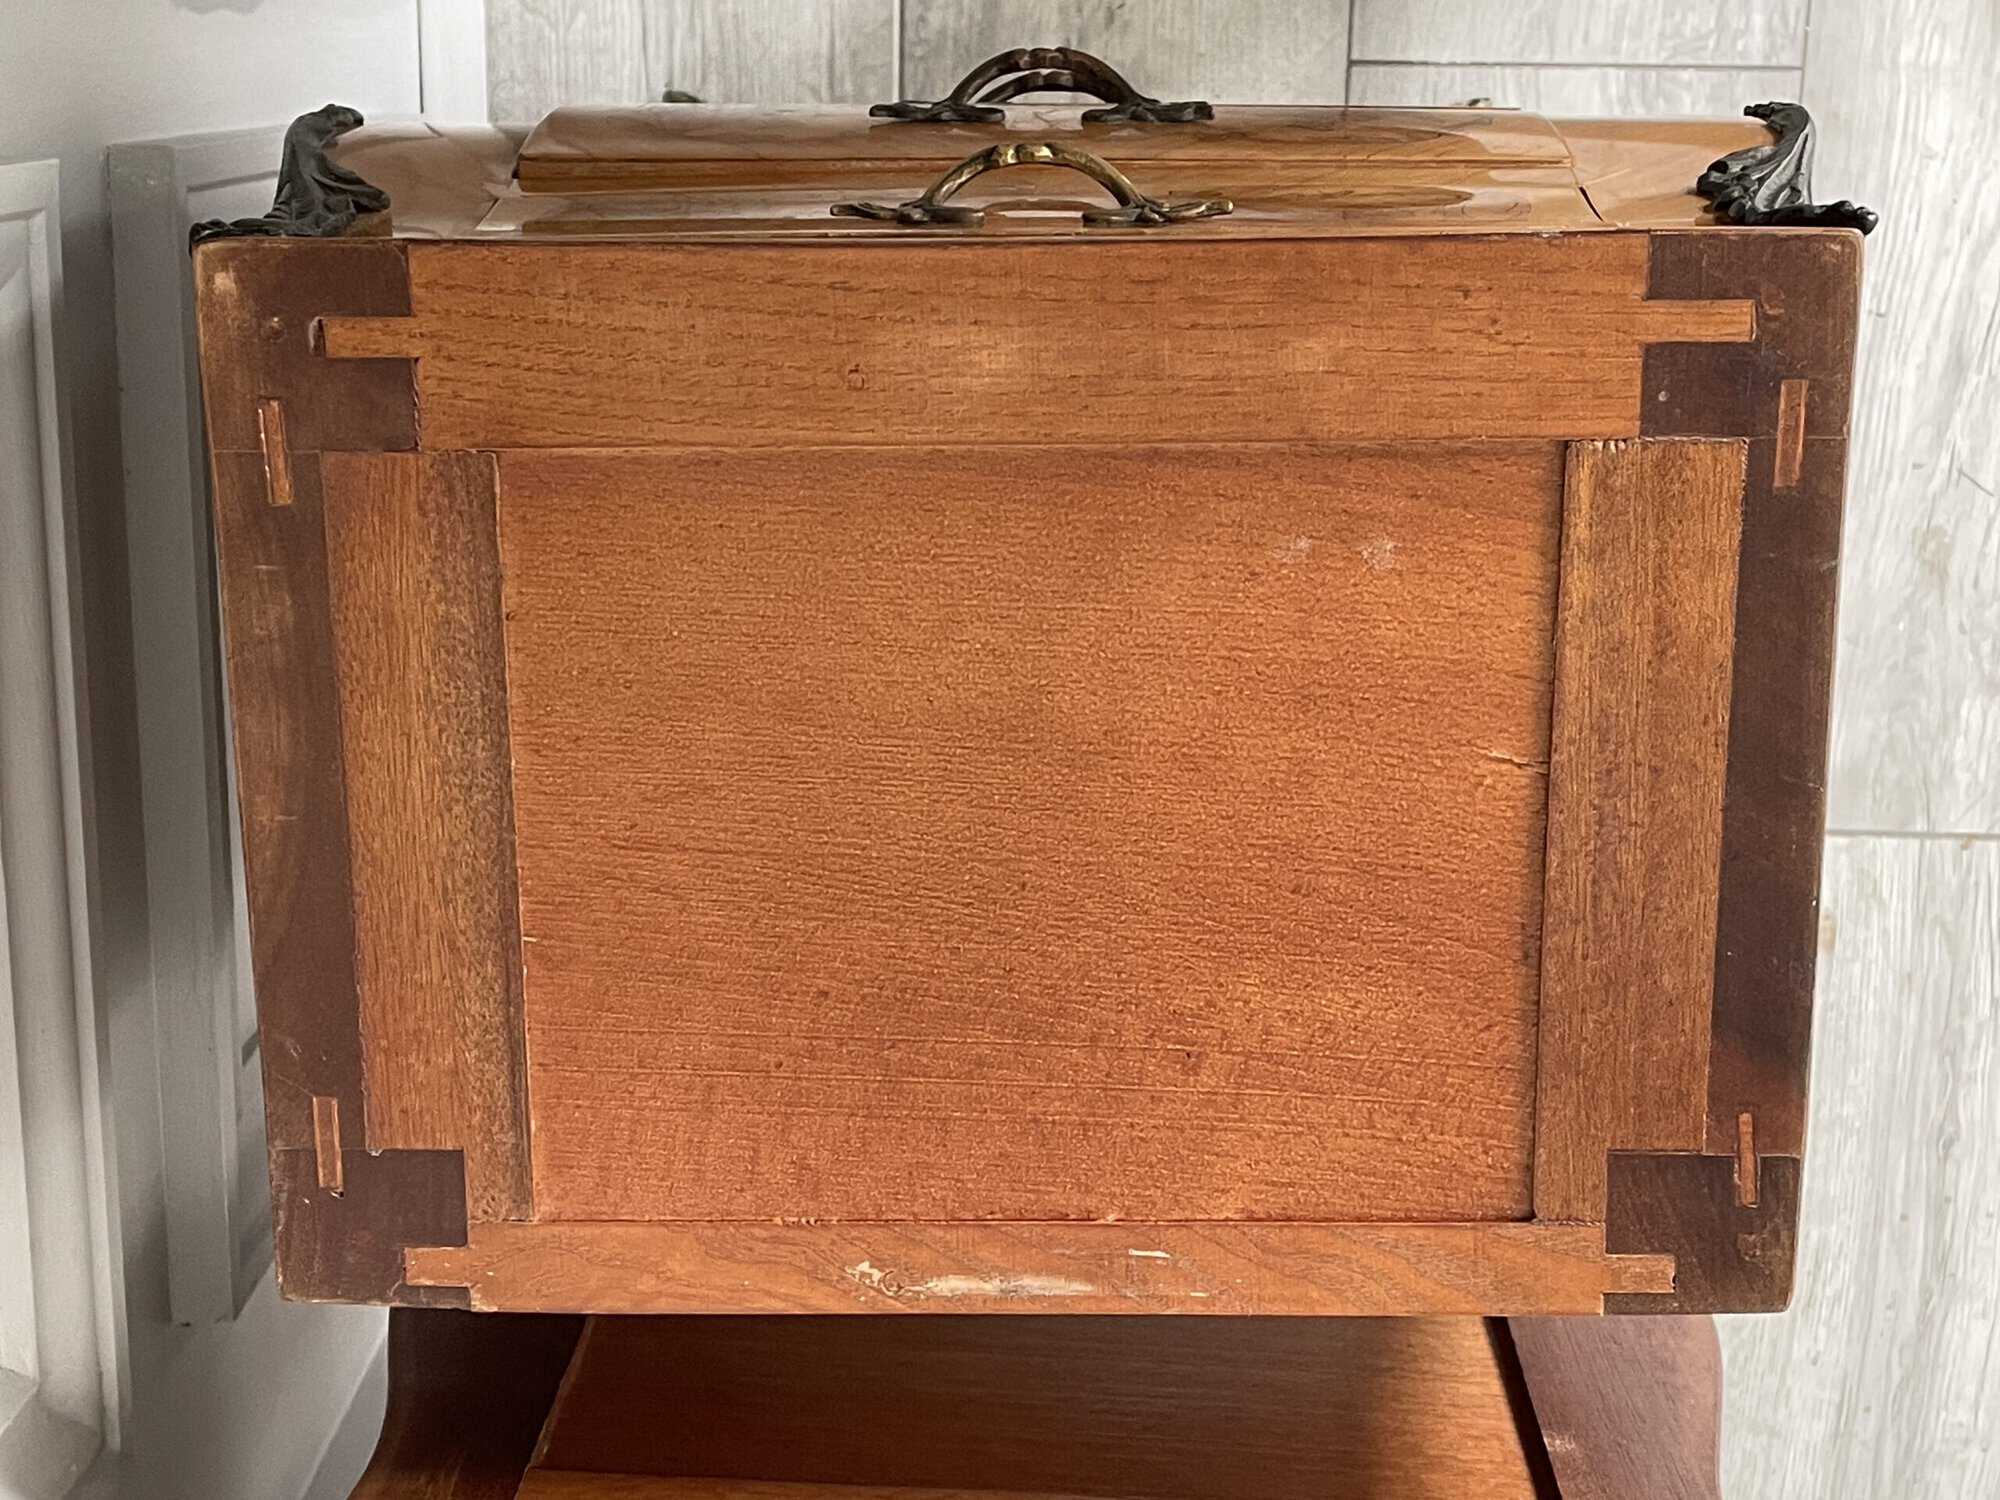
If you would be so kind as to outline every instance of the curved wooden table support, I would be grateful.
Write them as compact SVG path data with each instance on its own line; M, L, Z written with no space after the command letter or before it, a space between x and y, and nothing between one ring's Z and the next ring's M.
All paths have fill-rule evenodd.
M1705 1316L1496 1319L1496 1335L1518 1366L1534 1421L1531 1437L1541 1442L1561 1500L1720 1500L1719 1458L1722 1375L1720 1350L1712 1318Z
M532 1315L488 1316L450 1310L398 1308L390 1315L388 1404L381 1438L352 1500L514 1500L543 1425L580 1340L585 1320L579 1317Z
M1396 1319L932 1318L582 1318L401 1308L392 1313L389 1411L378 1450L353 1500L579 1500L1010 1500L1113 1493L1167 1500L1303 1500L1335 1488L1366 1500L1613 1500L1718 1500L1720 1352L1708 1317L1491 1319Z

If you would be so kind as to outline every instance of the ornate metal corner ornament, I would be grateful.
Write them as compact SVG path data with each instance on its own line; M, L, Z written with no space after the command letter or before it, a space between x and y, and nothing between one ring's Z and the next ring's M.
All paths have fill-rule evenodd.
M907 100L870 106L872 117L921 122L996 123L1005 119L1003 103L1030 93L1053 91L1088 93L1106 102L1109 108L1088 110L1081 117L1086 122L1192 123L1213 119L1213 107L1203 100L1166 102L1141 94L1108 63L1071 47L1015 49L995 55L966 75L945 99L936 101Z
M326 157L329 144L365 123L362 114L351 108L330 103L295 120L286 132L274 206L262 217L230 221L212 220L195 223L190 232L191 247L213 239L246 236L325 237L342 233L363 214L388 209L388 194Z
M1728 223L1752 226L1846 227L1867 234L1878 224L1877 213L1846 200L1828 204L1812 203L1810 180L1814 142L1814 124L1806 108L1794 102L1768 102L1745 107L1744 114L1765 121L1775 133L1775 141L1729 154L1712 163L1696 182L1695 192L1713 203L1719 217Z

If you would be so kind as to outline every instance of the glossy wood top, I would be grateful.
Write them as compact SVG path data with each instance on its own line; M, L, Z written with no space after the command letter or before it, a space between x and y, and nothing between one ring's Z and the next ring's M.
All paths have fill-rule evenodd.
M675 169L696 164L732 164L755 171L780 163L848 161L951 164L1000 141L1056 140L1127 163L1177 161L1220 163L1470 163L1484 165L1568 162L1569 153L1549 120L1520 112L1306 106L1221 106L1212 121L1183 124L1084 122L1082 105L1014 105L999 124L920 123L871 117L860 107L767 108L754 106L644 105L618 108L568 107L551 112L529 135L521 152L520 179L530 187L615 177L661 183L678 181Z
M1714 157L1768 138L1758 121L1555 121L1517 112L1275 106L1220 106L1215 122L1188 125L1082 124L1080 106L1011 106L1004 124L940 125L870 119L862 108L657 105L556 111L531 131L400 124L366 128L336 144L334 158L390 193L391 212L362 220L350 234L483 240L914 240L944 238L1249 238L1566 231L1699 225L1714 222L1692 183ZM952 201L989 210L982 226L921 226L833 216L833 203L860 200L894 205L916 197L956 162L996 141L1060 139L1107 159L1155 199L1229 197L1233 213L1157 229L1085 227L1079 211L1106 202L1104 191L1076 172L1049 166L1014 167L978 178Z

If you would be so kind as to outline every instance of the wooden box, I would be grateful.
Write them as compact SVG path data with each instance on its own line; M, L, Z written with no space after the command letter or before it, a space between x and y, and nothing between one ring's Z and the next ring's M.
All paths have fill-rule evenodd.
M1799 210L1800 227L1723 227L1691 187L1711 157L1771 140L1759 120L1631 127L1506 113L1219 107L1211 119L1086 121L1076 106L1011 106L997 123L661 105L553 115L530 134L396 127L351 133L316 167L310 146L355 122L327 110L302 122L291 198L258 233L204 242L195 263L283 1287L289 1296L512 1311L1520 1314L1776 1309L1789 1296L1799 1189L1833 612L1860 242L1835 211ZM1104 192L1064 165L1079 150L1131 174L1124 222L1085 222ZM996 144L1023 163L925 198L931 179Z

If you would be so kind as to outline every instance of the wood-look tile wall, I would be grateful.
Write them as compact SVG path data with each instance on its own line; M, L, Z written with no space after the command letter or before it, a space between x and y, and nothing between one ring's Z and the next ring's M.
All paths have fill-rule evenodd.
M670 86L722 101L861 101L941 91L982 57L1009 45L1068 43L1101 53L1161 97L1411 104L1480 101L1572 114L1711 114L1769 97L1803 99L1821 121L1820 189L1882 210L1883 225L1869 245L1844 571L1814 1110L1799 1299L1785 1317L1727 1320L1726 1492L1740 1500L1878 1500L1905 1495L1964 1500L2000 1493L2000 1288L1990 1264L2000 1233L2000 577L2000 197L1986 183L2000 148L2000 5L1984 0L1359 0L1295 6L1275 0L726 0L489 0L491 99L496 118L528 120L561 101L651 99Z

